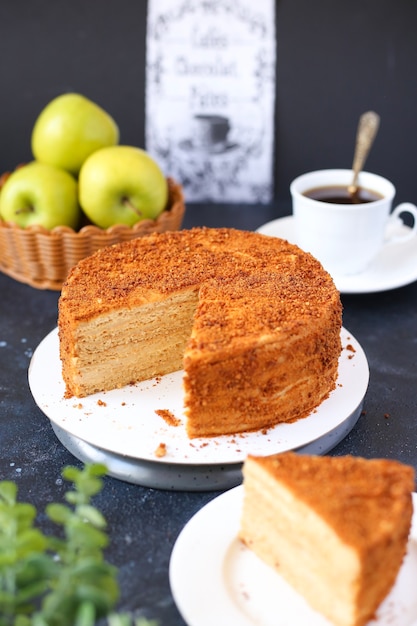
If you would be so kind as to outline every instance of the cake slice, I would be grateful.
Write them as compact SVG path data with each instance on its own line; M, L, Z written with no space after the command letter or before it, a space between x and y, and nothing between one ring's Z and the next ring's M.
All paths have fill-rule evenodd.
M374 617L377 608L392 588L406 552L413 510L411 493L414 488L414 469L396 461L383 459L368 460L357 457L315 457L290 452L266 457L249 456L244 463L244 499L239 538L264 561L271 566L307 600L310 605L338 626L363 626Z

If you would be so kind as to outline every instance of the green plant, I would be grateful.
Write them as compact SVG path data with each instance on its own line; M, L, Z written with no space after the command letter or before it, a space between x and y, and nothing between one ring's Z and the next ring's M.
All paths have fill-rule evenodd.
M37 510L33 504L19 502L17 485L11 481L0 482L0 626L93 626L99 618L107 618L109 626L153 626L142 618L133 621L130 615L111 613L119 596L117 569L105 561L103 552L110 540L106 532L106 519L91 503L91 498L102 490L102 476L108 471L102 464L90 464L81 469L69 466L62 470L63 478L73 483L74 489L67 491L65 497L67 504L57 503L48 504L45 511L48 518L60 528L58 535L47 536L36 527Z

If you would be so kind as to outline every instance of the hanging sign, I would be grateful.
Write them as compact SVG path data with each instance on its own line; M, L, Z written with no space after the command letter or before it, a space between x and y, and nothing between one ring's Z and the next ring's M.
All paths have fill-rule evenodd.
M273 0L154 0L148 1L146 83L146 148L157 160L167 175L182 183L187 202L250 203L270 203L273 193L274 115L275 101L275 10Z

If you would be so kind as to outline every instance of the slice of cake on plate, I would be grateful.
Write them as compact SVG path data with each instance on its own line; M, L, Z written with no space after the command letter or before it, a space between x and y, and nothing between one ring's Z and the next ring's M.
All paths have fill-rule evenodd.
M412 494L414 487L414 469L393 460L379 459L369 460L351 456L339 457L298 455L294 451L265 457L248 456L244 464L244 499L239 538L264 561L271 566L307 600L310 605L338 626L363 626L375 616L376 610L393 586L406 552L413 511Z

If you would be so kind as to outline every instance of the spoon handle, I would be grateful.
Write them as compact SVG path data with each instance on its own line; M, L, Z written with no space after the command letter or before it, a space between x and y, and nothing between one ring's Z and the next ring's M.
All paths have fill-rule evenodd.
M380 117L375 111L369 111L362 114L360 118L357 131L355 152L352 167L354 175L352 182L350 186L356 188L357 184L357 180L359 173L362 169L379 128L380 121Z

